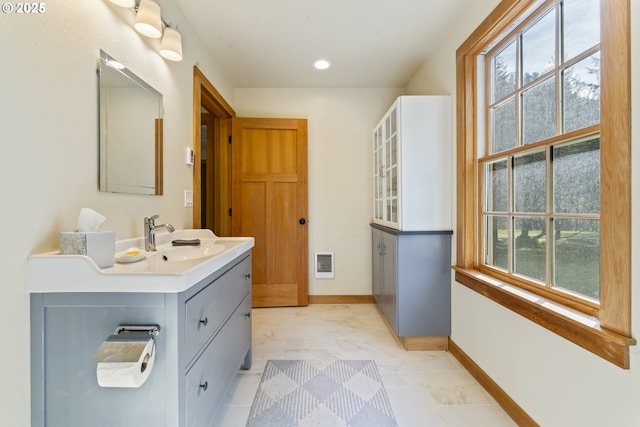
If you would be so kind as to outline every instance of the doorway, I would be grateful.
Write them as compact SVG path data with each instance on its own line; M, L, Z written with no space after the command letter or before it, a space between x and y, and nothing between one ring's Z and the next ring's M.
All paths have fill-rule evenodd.
M218 236L231 236L231 151L229 142L231 135L231 119L235 116L235 112L199 69L194 66L194 158L193 190L194 194L193 215L193 228L208 228Z
M214 184L207 186L207 183L214 183L215 159L215 146L214 142L215 126L214 116L208 111L204 105L201 105L201 110L200 114L201 120L201 139L200 149L201 157L200 165L201 187L200 195L201 199L201 228L211 229L215 234L217 230L214 223L215 219L215 206L214 202L217 191Z
M236 118L236 114L198 68L194 67L194 190L193 220L194 228L209 228L218 236L252 236L256 239L252 262L252 293L253 307L308 305L307 147L307 119L258 119Z

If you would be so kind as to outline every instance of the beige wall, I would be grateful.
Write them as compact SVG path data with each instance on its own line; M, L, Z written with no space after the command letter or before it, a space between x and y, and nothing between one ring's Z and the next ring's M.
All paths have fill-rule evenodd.
M637 346L631 348L631 370L622 370L470 290L452 281L452 339L541 425L546 427L583 426L637 426L640 422L640 352ZM408 85L408 93L430 92L455 94L455 52L458 47L497 4L497 0L474 2L460 19L438 51L424 65ZM640 308L638 297L640 290L638 269L633 269L633 332L636 336L640 323ZM632 1L632 46L640 42L640 14L640 4ZM640 224L639 193L633 192L633 241L638 242ZM635 82L640 82L640 53L636 48L632 53L632 74ZM640 184L640 158L634 157L632 163L634 189ZM632 117L634 142L640 138L640 112L636 109ZM637 84L632 84L632 103L637 106L640 101L640 90ZM634 243L632 250L632 265L639 266L638 243Z
M157 55L157 42L141 38L132 28L133 15L101 1L69 0L47 3L47 12L40 16L3 15L0 43L4 66L0 67L0 138L3 148L0 165L2 207L0 214L5 243L1 247L0 319L6 344L1 354L0 425L22 426L30 424L29 365L29 304L24 265L29 254L57 249L59 231L73 230L80 207L88 206L108 216L103 229L116 231L118 240L141 234L141 217L156 213L179 228L190 227L192 211L182 207L183 190L191 188L192 169L183 163L184 148L192 144L192 65L196 62L240 116L301 117L309 118L310 255L315 251L336 251L336 280L310 280L310 294L370 294L370 245L369 234L371 183L370 131L401 89L235 89L218 68L170 0L162 1L163 14L179 23L183 34L185 61L170 64ZM632 347L631 370L623 371L455 283L453 287L453 339L543 426L628 426L640 418L639 364L638 349ZM97 192L97 84L95 72L100 48L126 64L165 95L165 196L157 197L106 194ZM455 50L499 0L474 1L438 51L414 77L407 87L409 94L455 94ZM634 332L639 324L638 297L634 297ZM639 138L640 113L634 113L634 139ZM633 3L632 22L640 22L640 5ZM633 57L634 75L640 79L638 56ZM640 89L633 85L633 102L640 103ZM634 295L640 294L637 273L634 269ZM640 43L638 26L633 28L633 41ZM634 208L634 224L640 224L640 216ZM640 184L640 176L634 172L634 187ZM634 159L634 171L640 167L640 159ZM637 209L640 197L634 196L633 205ZM634 227L634 236L640 237L639 227ZM634 254L634 264L640 265L640 258Z
M179 229L192 226L192 211L183 207L183 190L192 188L192 168L183 164L184 148L192 145L192 108L193 64L199 61L200 67L228 101L233 102L233 87L225 78L179 12L169 0L162 1L163 15L179 23L183 36L185 60L179 63L166 62L157 53L159 42L142 38L132 28L134 14L104 1L65 0L46 2L46 12L41 15L1 14L0 45L2 64L0 68L0 140L3 148L0 157L0 184L2 240L0 247L0 323L3 335L3 348L0 354L0 426L27 426L30 422L30 357L29 302L24 269L28 254L58 249L58 232L74 230L80 207L91 207L107 217L102 229L116 231L118 240L142 234L142 217L156 213ZM96 71L100 48L125 64L164 95L165 195L161 197L106 194L97 192L98 174L97 82Z
M253 117L291 117L308 118L309 199L309 291L311 295L371 295L371 240L369 224L372 218L372 168L371 136L373 128L397 96L401 94L401 89L236 89L234 107L238 116ZM313 279L313 253L324 251L335 251L335 279Z

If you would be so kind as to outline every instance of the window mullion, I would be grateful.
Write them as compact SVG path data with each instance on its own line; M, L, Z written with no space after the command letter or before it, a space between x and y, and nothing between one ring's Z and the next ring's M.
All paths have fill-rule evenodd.
M556 91L556 135L559 135L563 133L563 120L564 102L562 94L563 94L563 83L562 74L564 59L561 55L563 51L562 46L563 40L561 36L562 27L563 23L562 18L562 4L560 3L555 7L556 19L556 32L555 36L556 62L555 72L556 85L555 83Z
M547 145L546 154L546 190L547 202L546 207L547 217L545 223L547 235L546 242L546 285L551 288L553 284L553 275L555 270L555 266L553 226L551 216L553 209L553 170L552 147ZM556 66L554 71L555 75L556 117L556 135L562 134L562 121L563 101L561 96L562 90L562 81L561 77L560 66L563 63L562 52L562 4L559 0L555 6L555 14L556 20L555 31L555 50Z
M493 129L491 109L492 101L491 83L493 79L493 69L491 60L486 60L485 56L484 65L484 88L485 86L484 101L485 109L484 126L485 135L484 144L485 149L484 152L485 156L492 153L490 149L492 127ZM479 86L483 82L478 82Z
M513 273L513 262L515 247L514 243L515 241L513 224L514 220L513 212L514 210L514 194L513 165L514 157L509 155L507 165L507 184L508 188L507 207L507 239L508 237L507 246L507 270L510 274Z
M516 86L515 97L516 119L516 142L515 147L520 147L522 144L522 133L523 129L521 107L521 91L523 82L522 69L522 38L521 34L516 39Z
M553 189L553 171L552 146L547 146L546 151L546 220L545 222L546 230L546 284L549 288L553 286L553 282L552 278L554 273L555 265L555 260L553 244L554 240L552 222L553 204L554 200Z

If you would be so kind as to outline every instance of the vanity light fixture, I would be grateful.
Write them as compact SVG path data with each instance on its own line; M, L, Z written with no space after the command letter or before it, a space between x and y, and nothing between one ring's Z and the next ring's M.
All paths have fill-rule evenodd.
M160 10L160 5L153 0L140 0L136 16L135 25L135 29L140 33L151 38L160 38L162 35L162 31L163 25Z
M178 26L174 23L169 23L165 29L164 32L161 43L160 51L160 55L169 60L174 61L180 61L183 59L182 50L181 34L178 30Z
M116 5L129 8L136 16L134 27L141 34L151 38L158 38L162 37L160 48L160 55L169 60L174 61L179 61L183 60L181 35L178 29L177 23L169 23L162 18L160 5L155 0L108 0L112 3Z

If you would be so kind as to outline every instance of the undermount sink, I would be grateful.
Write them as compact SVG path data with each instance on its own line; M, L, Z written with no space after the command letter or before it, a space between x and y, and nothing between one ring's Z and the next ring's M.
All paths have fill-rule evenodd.
M166 262L175 262L193 260L203 258L212 257L228 248L223 245L216 243L216 240L202 239L199 246L175 246L165 249L158 250L157 253L151 256L159 257Z
M156 238L156 251L152 252L140 251L142 256L137 259L126 262L115 262L114 267L100 268L89 256L79 255L61 255L58 251L30 256L27 263L27 284L30 292L44 293L67 292L182 292L217 271L222 269L231 261L254 247L253 237L218 237L209 230L198 229L196 230L177 230L172 233L157 233ZM131 248L144 248L144 238L138 238L116 241L115 254L116 259L129 252ZM172 240L190 240L199 238L200 246L172 246Z

